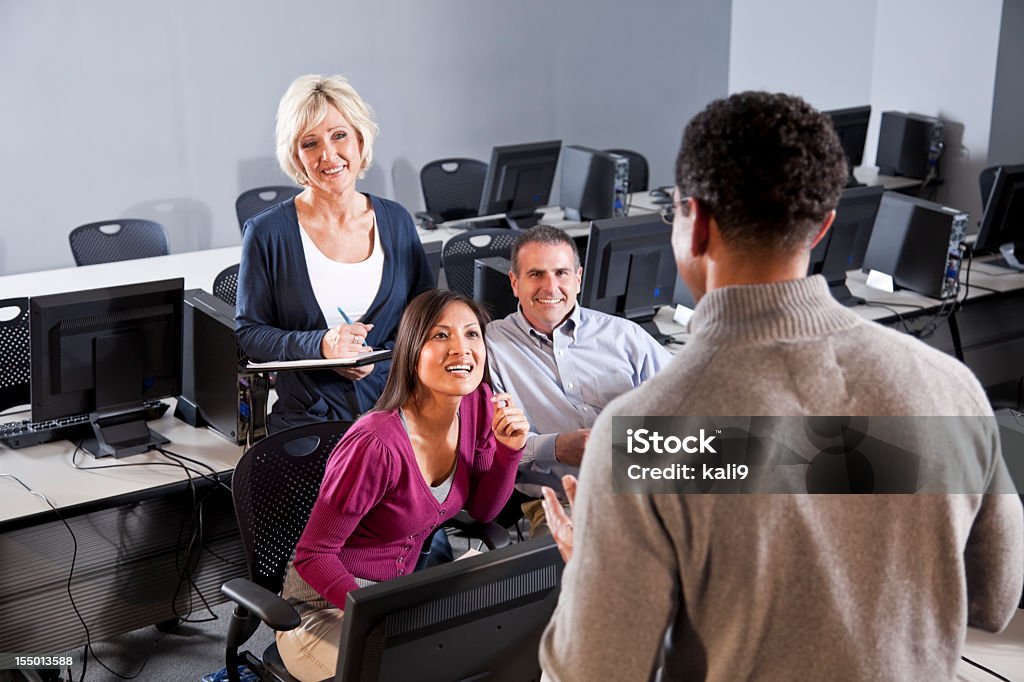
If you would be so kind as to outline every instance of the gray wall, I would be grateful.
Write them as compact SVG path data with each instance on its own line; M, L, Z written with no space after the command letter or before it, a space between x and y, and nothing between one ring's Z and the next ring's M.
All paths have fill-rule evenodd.
M733 0L729 68L729 93L750 90L768 90L800 95L815 107L825 110L863 105L870 102L875 25L876 0L854 2L839 0L782 0L771 2L760 0Z
M944 121L945 151L940 162L944 183L937 191L936 201L970 212L973 231L982 214L977 174L987 165L1000 22L1003 0L977 0L967 3L956 0L900 0L879 3L876 22L874 66L872 80L872 105L874 109L865 155L865 163L874 162L880 112L887 110L905 111L938 117Z
M987 165L1024 163L1024 3L1019 0L1007 0L1003 4L995 82L995 96L992 109L991 131Z
M874 164L881 111L892 110L937 116L946 121L946 149L941 164L945 184L937 189L936 200L971 212L974 224L980 216L980 196L976 176L987 163L991 144L1003 139L1020 161L1024 158L1019 152L1024 139L1018 132L1024 106L1020 76L1023 59L1020 37L1024 28L1020 0L993 0L897 0L854 2L847 0L733 0L729 92L753 88L779 90L799 94L819 108L827 109L871 103L873 112L863 159L866 165ZM1016 25L1005 24L1000 36L1000 20L1002 15L1016 17ZM996 80L997 47L1001 71L1007 74Z
M240 241L232 203L241 189L284 180L273 161L273 124L277 101L292 78L303 73L344 73L376 111L382 132L375 150L376 162L360 188L400 199L412 212L421 206L417 169L432 158L457 154L487 159L493 145L556 138L568 144L631 147L649 156L653 184L671 183L671 165L684 123L708 101L727 92L730 3L711 0L640 0L627 8L609 0L520 1L402 0L368 3L313 0L299 3L241 0L146 3L116 0L75 3L58 0L0 0L0 88L7 104L0 109L0 128L6 131L0 179L7 209L0 231L0 275L73 265L66 234L78 224L120 216L155 217L169 228L172 252L224 246Z

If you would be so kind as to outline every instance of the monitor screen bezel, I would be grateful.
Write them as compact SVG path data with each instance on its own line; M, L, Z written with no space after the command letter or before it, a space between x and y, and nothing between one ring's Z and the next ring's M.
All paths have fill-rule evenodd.
M30 372L32 417L34 421L50 420L98 412L96 401L95 388L74 392L54 390L52 385L56 348L55 327L63 321L69 321L93 315L126 311L157 302L171 305L169 349L173 365L172 376L164 378L150 390L140 392L139 407L145 401L177 396L182 392L182 343L184 284L184 278L169 279L30 297Z
M548 205L557 170L562 144L560 139L539 142L498 146L493 148L483 187L479 212L480 216L503 214L513 217L532 213L538 208ZM532 202L528 205L515 205L514 200L500 200L497 195L502 186L502 182L511 165L515 162L524 159L529 160L531 156L536 157L537 166L545 165L551 167L551 180L536 202Z
M1024 222L1018 225L1009 225L1008 214L1013 193L1008 186L1015 188L1024 187L1024 164L1000 166L997 171L983 214L974 248L975 253L987 253L999 251L1004 244L1013 244L1019 247L1024 246Z
M871 113L871 105L863 105L822 112L830 118L844 151L850 171L863 163L863 156L866 145ZM852 142L847 142L847 135L855 134L855 140L860 140L859 149L855 149L851 155Z
M336 678L342 682L377 678L380 670L366 670L374 663L367 653L365 643L384 618L395 613L397 609L421 609L445 599L463 605L463 612L453 619L443 607L434 608L433 612L444 622L460 625L472 621L472 616L465 616L465 603L471 592L510 578L519 578L533 571L543 571L548 583L538 584L539 576L532 580L534 591L526 597L505 593L508 617L514 618L525 600L534 606L546 602L553 611L558 596L564 563L552 538L548 537L520 543L421 571L350 592L347 596L339 650ZM494 605L479 608L487 617L494 616ZM546 616L543 623L537 623L541 632L548 622ZM490 652L477 650L481 656L488 657ZM458 655L447 651L446 656Z

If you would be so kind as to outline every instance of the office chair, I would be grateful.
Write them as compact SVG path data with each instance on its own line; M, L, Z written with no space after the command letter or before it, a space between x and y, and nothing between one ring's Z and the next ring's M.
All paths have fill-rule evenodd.
M649 167L646 158L641 154L632 150L620 149L606 149L605 152L622 156L627 158L629 162L629 173L628 177L629 187L629 192L647 191L649 180Z
M16 309L15 315L7 320L0 319L0 412L15 406L28 404L30 400L30 351L28 298L11 298L0 300L0 310L11 308Z
M168 255L168 244L166 234L162 225L154 221L139 219L117 219L83 225L72 230L69 236L69 242L76 264L80 266Z
M420 181L426 207L425 211L415 213L424 229L435 229L438 223L446 221L474 217L478 215L488 163L468 158L447 158L433 161L425 165L420 171Z
M982 211L986 208L991 191L995 181L996 172L1002 167L997 165L988 167L982 170L979 175L979 183L981 194Z
M236 302L239 267L239 263L226 268L219 273L214 280L212 292L214 295L234 307Z
M519 233L503 228L476 229L454 236L444 244L442 252L442 265L448 288L470 297L474 295L474 264L476 259L497 256L510 258L512 244Z
M264 681L293 682L294 678L286 670L275 643L265 649L260 659L250 652L238 652L262 622L278 631L294 629L301 621L294 608L280 596L287 567L316 499L329 456L352 423L333 421L299 426L273 434L258 442L243 454L234 471L232 485L235 510L250 577L232 579L222 586L222 592L236 604L228 629L225 658L229 681L239 682L238 665L244 663ZM442 526L453 527L472 537L481 539L490 550L510 544L508 533L498 525L475 523L463 512Z
M296 186L266 186L246 190L238 196L235 203L236 214L241 232L244 231L244 225L247 220L266 209L278 203L282 202L299 194L304 189Z

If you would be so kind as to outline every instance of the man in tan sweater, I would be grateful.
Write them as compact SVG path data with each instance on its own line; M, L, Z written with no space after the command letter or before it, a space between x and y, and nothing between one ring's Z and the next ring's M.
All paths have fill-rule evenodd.
M848 171L830 121L797 97L744 92L712 103L688 124L677 161L673 245L681 275L698 301L686 347L652 381L609 404L595 424L584 459L572 522L551 507L552 529L568 561L558 607L541 643L541 662L552 680L647 680L659 672L667 679L739 680L744 679L953 679L968 624L999 632L1013 615L1024 581L1024 524L1020 499L1013 494L871 495L661 495L613 492L612 416L698 415L705 416L964 416L965 440L978 445L969 453L950 447L942 456L975 464L987 490L1008 490L1006 467L983 425L992 413L979 383L963 365L915 339L863 320L834 301L821 277L805 277L811 247L828 229Z

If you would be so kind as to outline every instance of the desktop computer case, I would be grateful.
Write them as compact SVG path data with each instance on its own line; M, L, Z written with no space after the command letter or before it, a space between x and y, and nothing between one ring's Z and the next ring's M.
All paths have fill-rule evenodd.
M924 179L928 177L930 167L937 164L942 151L943 139L943 124L938 118L892 111L882 112L875 163L881 175L900 176Z
M183 329L183 362L182 395L178 397L175 416L195 427L207 426L230 441L240 444L252 443L266 435L266 411L269 388L265 375L246 373L244 358L237 345L234 327L234 308L217 297L202 290L187 290L185 294Z
M937 299L948 298L956 293L961 258L960 245L965 236L969 217L967 213L918 198L886 191L882 198L863 265L864 272L872 270L891 275L896 286Z
M501 257L489 257L474 260L474 300L483 304L494 319L500 319L518 310L518 301L513 292L509 276L511 264L508 259Z

